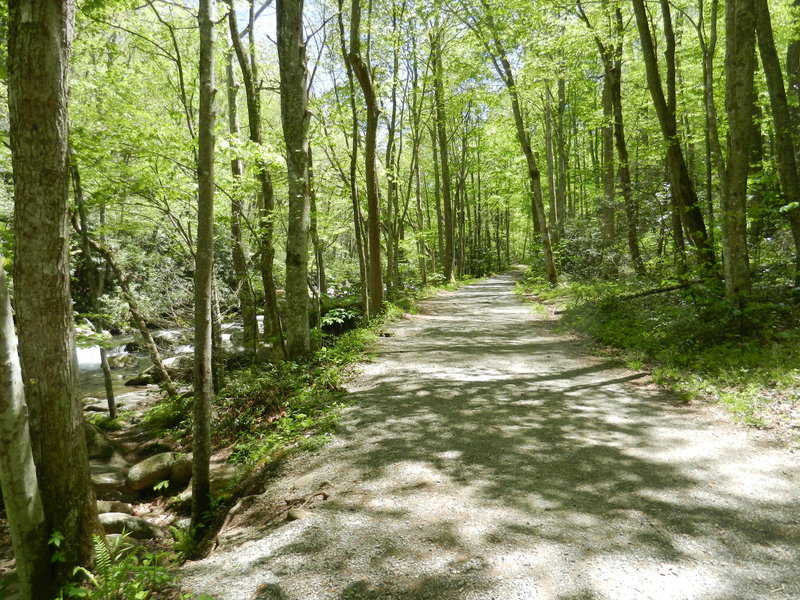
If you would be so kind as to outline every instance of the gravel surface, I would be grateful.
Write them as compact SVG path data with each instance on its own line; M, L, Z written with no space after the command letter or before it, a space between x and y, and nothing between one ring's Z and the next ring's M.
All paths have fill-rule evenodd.
M344 413L341 434L320 452L290 459L266 491L220 535L220 546L208 559L184 565L182 584L189 590L209 593L222 600L409 599L479 600L800 599L800 471L797 452L772 445L705 405L684 405L652 384L646 375L590 355L575 341L556 332L552 319L520 303L511 290L518 273L491 278L424 302L421 313L400 321L381 342L379 355L352 384L355 405ZM287 522L286 501L319 493L302 508L311 513Z

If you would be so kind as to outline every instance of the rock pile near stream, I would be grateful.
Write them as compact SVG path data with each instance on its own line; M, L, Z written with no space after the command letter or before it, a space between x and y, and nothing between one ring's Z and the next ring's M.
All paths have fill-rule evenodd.
M175 451L173 441L164 437L141 421L141 416L155 398L146 391L119 396L119 405L133 409L129 424L118 432L105 432L87 420L85 427L89 452L91 476L97 498L101 524L107 534L117 534L127 530L134 539L161 539L164 535L163 526L178 521L191 505L192 455ZM227 454L222 453L211 464L212 493L222 494L233 488L241 474L241 469L226 462ZM87 414L98 405L90 400L86 406ZM171 510L178 514L169 515Z

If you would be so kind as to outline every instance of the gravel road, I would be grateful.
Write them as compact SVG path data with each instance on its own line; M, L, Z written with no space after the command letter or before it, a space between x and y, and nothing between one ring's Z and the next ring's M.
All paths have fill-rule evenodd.
M352 382L353 407L344 411L340 435L319 452L290 459L262 496L232 521L211 557L184 566L181 581L187 590L210 593L221 600L481 600L800 599L800 453L774 445L706 405L684 405L652 384L648 377L587 353L577 342L557 332L552 319L519 302L512 290L517 273L494 277L424 302L421 313L400 321L380 344L379 356ZM330 495L311 498L307 517L287 522L275 507L319 491Z

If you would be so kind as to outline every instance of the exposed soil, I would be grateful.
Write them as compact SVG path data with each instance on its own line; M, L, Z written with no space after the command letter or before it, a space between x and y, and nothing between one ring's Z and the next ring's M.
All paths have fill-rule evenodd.
M513 296L514 274L495 277L423 303L422 312L398 323L380 343L379 355L352 384L354 406L343 413L341 434L318 453L289 459L261 496L252 498L220 534L220 545L208 559L184 565L183 587L227 600L400 599L723 600L800 597L800 470L797 453L731 421L728 415L706 404L686 405L651 383L647 375L588 354L577 341L558 333L550 316L536 313ZM288 507L301 508L298 520L285 521Z

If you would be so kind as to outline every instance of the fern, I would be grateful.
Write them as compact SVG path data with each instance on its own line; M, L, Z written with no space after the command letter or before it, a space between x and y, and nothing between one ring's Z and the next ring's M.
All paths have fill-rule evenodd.
M92 537L94 545L95 557L95 568L97 575L100 579L105 581L112 570L113 562L111 551L109 547L109 543L106 538L95 534Z

